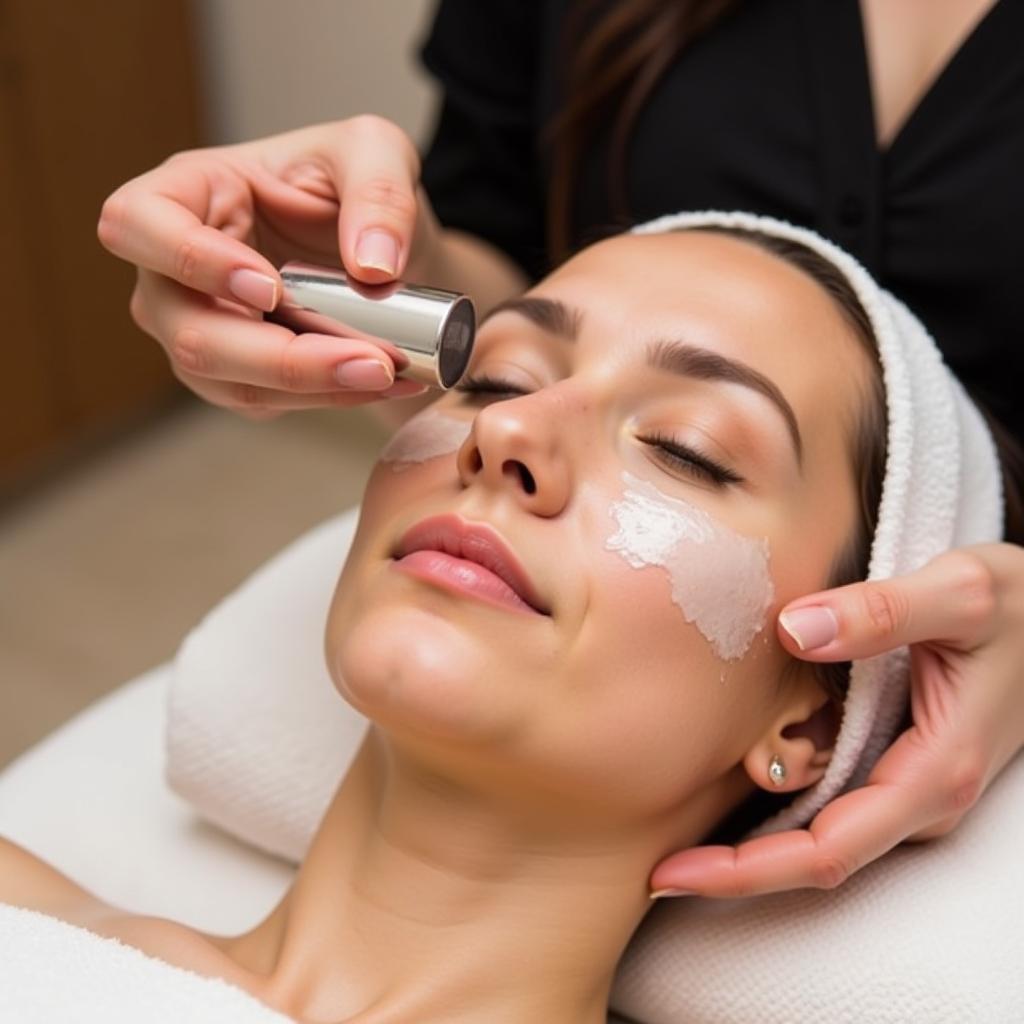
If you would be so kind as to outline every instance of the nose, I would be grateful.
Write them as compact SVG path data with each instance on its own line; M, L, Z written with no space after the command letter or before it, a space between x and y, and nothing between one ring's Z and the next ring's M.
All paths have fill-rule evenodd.
M476 483L496 491L510 493L523 508L537 515L552 517L558 515L568 502L571 491L571 468L566 445L567 420L571 414L566 408L557 409L544 392L554 389L544 389L540 392L495 402L481 409L474 418L472 429L456 456L457 470L464 487Z

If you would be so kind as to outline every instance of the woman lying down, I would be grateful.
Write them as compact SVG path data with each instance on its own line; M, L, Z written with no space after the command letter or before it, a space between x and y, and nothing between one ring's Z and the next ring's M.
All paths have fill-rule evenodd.
M955 544L1000 538L1001 496L993 446L981 418L946 371L923 328L844 254L808 231L740 213L670 217L584 249L522 297L496 308L481 327L467 378L395 434L367 484L359 525L328 615L325 657L339 694L373 723L287 893L269 916L243 935L220 936L106 905L26 851L9 843L0 850L0 930L11 937L18 918L100 946L112 960L132 946L148 955L152 981L218 978L237 999L230 1018L362 1023L604 1024L616 965L651 905L647 877L664 856L715 836L803 824L886 747L906 709L906 663L890 655L836 670L789 657L776 636L776 612L796 596L859 579L908 571ZM81 1007L59 947L21 939L0 950L0 989L16 1007L62 996ZM123 972L104 980L104 999L126 998Z

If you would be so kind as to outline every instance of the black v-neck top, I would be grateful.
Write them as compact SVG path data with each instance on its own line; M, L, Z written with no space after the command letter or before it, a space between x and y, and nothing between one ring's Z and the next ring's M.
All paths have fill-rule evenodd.
M876 145L870 82L858 0L746 0L680 55L658 84L638 118L628 151L627 174L631 223L683 209L725 208L772 215L816 229L856 255L885 287L904 300L930 328L950 365L972 392L1024 442L1024 308L1024 0L999 0L961 45L884 153ZM540 128L561 104L559 34L568 0L442 0L420 57L444 88L436 131L424 154L423 182L442 223L483 237L507 252L534 280L545 273L544 211L551 156L540 141ZM609 210L605 173L608 138L598 135L586 156L575 199L573 237L580 245L620 228Z

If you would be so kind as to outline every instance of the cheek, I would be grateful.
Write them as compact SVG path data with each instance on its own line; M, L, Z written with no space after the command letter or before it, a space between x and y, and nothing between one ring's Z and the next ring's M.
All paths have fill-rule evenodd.
M457 421L457 431L446 426L444 444L439 444L437 436L427 436L425 446L414 422L421 417L413 417L392 439L388 446L395 458L385 458L386 448L368 478L360 505L360 519L353 543L350 561L365 548L370 551L389 548L397 538L401 528L411 525L410 515L419 502L437 502L442 494L449 498L458 479L455 467L455 453L462 442L455 444L456 436L465 436L467 425ZM405 459L414 450L419 454L415 461ZM424 507L423 516L432 510ZM399 437L405 431L404 439Z
M849 451L849 433L853 428L854 412L845 410L850 396L822 394L829 404L801 414L807 425L805 429L804 475L801 483L786 492L786 502L777 506L777 518L770 526L779 609L791 600L827 588L832 564L846 548L860 523L860 493ZM861 368L853 365L845 376L833 371L823 379L840 378L848 388Z
M597 792L627 813L651 813L675 807L686 795L726 773L742 758L768 707L769 680L780 671L782 652L765 628L774 596L767 540L738 534L700 509L624 471L622 492L606 495L588 533L594 538L586 613L565 669L566 683L554 693L560 706L545 719L561 732L548 745L569 749L562 766L581 790Z
M432 406L410 419L397 430L383 450L380 456L381 462L390 465L395 472L401 472L419 463L457 451L471 431L470 419L450 416Z
M372 546L374 533L391 525L392 533L382 540L386 543L393 541L394 519L408 511L411 502L437 494L439 487L448 491L457 480L455 461L457 452L471 432L472 420L448 415L443 409L432 406L410 419L395 432L382 451L364 489L359 527L352 547L357 548L366 539Z
M851 483L840 479L830 482L828 487L807 487L803 493L788 503L772 527L773 574L776 590L776 598L772 611L772 620L785 605L796 598L822 590L828 586L832 565L852 537L858 524L858 501Z
M559 764L547 766L583 799L591 795L628 820L668 812L693 792L725 773L742 758L763 709L764 680L774 667L769 642L759 638L740 661L724 663L695 625L686 622L672 598L670 581L664 571L652 565L636 571L609 552L594 558L591 595L583 627L575 640L558 686L552 690L545 714L537 723L543 749L558 752Z
M608 549L618 552L626 563L638 569L654 565L664 572L671 586L671 598L686 621L695 625L711 646L718 657L731 662L742 657L763 627L775 593L769 569L769 548L766 539L738 534L697 506L665 494L646 481L624 472L626 487L623 498L612 503L609 511L618 528L605 544Z

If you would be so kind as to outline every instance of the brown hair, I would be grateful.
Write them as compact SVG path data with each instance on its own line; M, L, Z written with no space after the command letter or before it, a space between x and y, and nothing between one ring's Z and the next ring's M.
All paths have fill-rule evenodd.
M694 41L733 7L739 0L575 0L562 25L562 48L566 73L561 87L566 102L543 129L541 138L552 148L552 170L548 192L547 229L548 256L552 266L559 264L572 253L571 202L582 153L596 125L610 121L612 128L608 175L610 209L624 224L630 220L626 199L625 154L636 117L658 81L687 43Z

